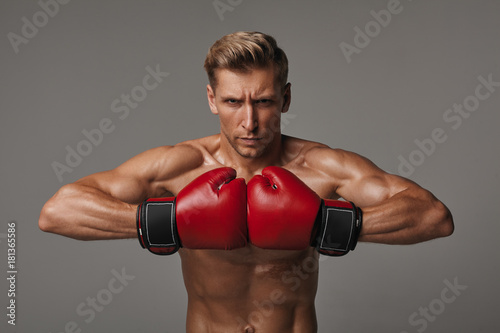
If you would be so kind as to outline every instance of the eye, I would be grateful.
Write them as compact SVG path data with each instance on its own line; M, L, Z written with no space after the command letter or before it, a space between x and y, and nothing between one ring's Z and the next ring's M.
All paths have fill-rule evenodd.
M226 99L225 102L229 104L237 104L238 102L238 100L234 99Z
M256 102L259 104L270 104L272 101L273 100L267 99L261 99Z

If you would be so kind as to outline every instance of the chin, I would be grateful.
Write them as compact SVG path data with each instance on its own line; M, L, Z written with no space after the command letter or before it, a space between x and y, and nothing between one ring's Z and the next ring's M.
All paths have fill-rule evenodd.
M257 158L263 155L264 151L265 151L265 147L258 147L254 148L244 147L239 147L235 149L238 154L243 157L248 158Z
M262 154L262 152L252 149L243 149L241 150L237 150L238 154L243 157L251 159L260 157Z

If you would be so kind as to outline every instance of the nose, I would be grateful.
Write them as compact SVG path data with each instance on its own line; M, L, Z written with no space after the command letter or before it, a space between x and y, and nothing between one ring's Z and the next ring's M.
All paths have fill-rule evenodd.
M256 111L253 104L251 103L247 103L249 104L246 104L244 111L243 109L244 114L242 122L242 126L248 131L254 131L258 126L257 112Z

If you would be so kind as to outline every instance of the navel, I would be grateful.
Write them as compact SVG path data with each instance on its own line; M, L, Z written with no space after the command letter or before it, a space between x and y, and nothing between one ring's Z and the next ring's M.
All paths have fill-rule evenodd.
M255 330L253 326L249 325L248 325L245 327L245 331L243 332L248 333L255 333Z

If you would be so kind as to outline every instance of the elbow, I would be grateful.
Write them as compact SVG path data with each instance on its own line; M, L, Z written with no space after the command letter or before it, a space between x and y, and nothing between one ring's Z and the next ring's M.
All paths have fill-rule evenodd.
M434 226L435 234L435 238L443 237L447 237L452 235L454 231L454 223L452 215L448 208L442 203L438 202L432 212L433 218L432 218Z
M52 221L55 221L54 215L56 210L51 200L49 200L43 207L40 214L39 218L38 225L41 231L48 232L54 232L55 227L55 223Z
M449 213L445 222L442 222L446 225L442 228L444 229L443 232L442 237L445 237L450 236L453 234L455 226L454 228L454 225L453 218L450 212L447 213Z
M51 198L46 202L41 211L39 218L38 225L41 231L53 233L57 233L60 231L64 215L65 209L64 210L66 198L76 195L75 194L73 185L69 184L60 188L58 192Z

